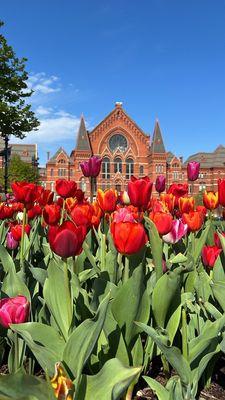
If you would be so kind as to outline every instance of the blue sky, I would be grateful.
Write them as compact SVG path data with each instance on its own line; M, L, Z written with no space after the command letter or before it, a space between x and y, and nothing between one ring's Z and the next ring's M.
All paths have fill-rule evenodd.
M124 108L145 132L152 133L156 117L159 121L167 149L185 157L198 151L212 151L220 144L225 145L225 0L119 0L121 2L97 0L51 0L27 1L10 0L1 3L1 19L6 23L3 32L18 55L28 57L27 68L30 74L30 86L36 90L30 101L41 122L40 132L31 133L25 141L38 143L41 165L46 161L46 153L49 149L52 155L61 144L70 152L75 145L76 135L80 116L83 112L88 125L91 129L112 110L116 101L122 101Z

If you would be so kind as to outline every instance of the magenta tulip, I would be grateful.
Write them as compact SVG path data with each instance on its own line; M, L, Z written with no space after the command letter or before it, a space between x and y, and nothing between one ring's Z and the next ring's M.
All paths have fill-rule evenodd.
M96 177L99 175L102 161L101 157L93 156L87 161L83 161L85 162L80 163L80 165L82 172L85 177Z
M26 322L28 320L30 308L30 305L26 297L21 295L11 298L5 298L0 300L0 323L3 327L7 328L12 324L17 324Z
M172 228L168 234L162 236L163 241L167 243L173 244L178 242L182 237L186 235L188 229L188 225L183 223L182 220L178 219L179 220L173 220L172 223Z
M166 184L166 180L165 176L161 175L157 176L155 184L155 188L158 193L160 193L164 191L165 189Z
M19 243L19 242L14 239L12 233L10 232L7 233L6 241L6 245L8 249L13 250L17 248Z
M194 181L198 179L200 168L200 163L195 161L194 161L187 163L187 172L188 180L190 181Z

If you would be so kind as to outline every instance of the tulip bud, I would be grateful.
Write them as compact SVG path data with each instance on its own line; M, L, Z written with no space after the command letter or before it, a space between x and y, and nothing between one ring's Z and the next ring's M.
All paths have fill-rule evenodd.
M99 175L101 166L102 160L101 158L96 156L91 156L88 161L83 161L85 162L80 163L80 166L84 176L87 177L96 177Z
M135 178L137 177L131 176L131 180L128 184L128 195L130 199L131 204L136 207L142 208L143 209L147 209L150 199L152 190L152 186L153 184L150 180L150 178L146 176L142 178L139 179Z
M164 191L165 189L166 184L166 180L165 176L161 175L157 176L155 184L155 188L158 193L160 193Z
M0 323L3 327L7 328L12 324L17 324L26 322L28 319L30 307L30 305L26 297L21 295L19 295L13 298L5 298L0 300Z
M65 179L58 179L55 185L57 194L63 198L74 197L77 189L77 185L76 182L67 180Z
M124 192L121 192L119 197L122 204L127 205L131 204L130 203L130 199L128 195L127 191L122 191Z
M192 161L187 164L187 172L188 180L190 181L194 181L198 179L200 168L200 163L195 161Z
M8 249L13 250L17 248L18 247L18 243L20 243L14 239L12 233L10 232L7 233L6 241L6 245Z

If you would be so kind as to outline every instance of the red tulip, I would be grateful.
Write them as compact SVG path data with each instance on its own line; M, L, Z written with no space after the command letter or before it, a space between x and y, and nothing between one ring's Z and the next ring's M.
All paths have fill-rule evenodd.
M84 176L87 177L96 177L99 175L101 167L102 160L101 158L96 156L91 156L88 161L83 161L85 162L80 163L80 166Z
M70 214L73 220L77 226L84 225L87 227L85 228L90 228L92 224L92 218L94 214L94 209L92 205L88 203L82 203L84 204L79 204L75 205Z
M225 179L219 179L218 182L218 192L219 204L224 207L225 207Z
M203 215L205 219L206 213L207 215L207 210L205 206L199 205L196 207L196 211L201 212Z
M6 206L3 202L0 206L0 220L8 219L13 217L15 211L13 207L11 206Z
M40 216L42 214L42 210L40 206L41 205L35 204L32 208L28 210L28 214L27 212L28 218L29 220L35 218L36 216Z
M178 204L178 200L179 198L187 195L188 193L188 184L184 183L186 184L174 184L170 185L170 186L167 192L169 194L173 194L175 197L175 205L177 208Z
M5 298L0 300L0 323L3 327L8 328L10 327L10 324L17 324L26 322L28 320L30 308L30 305L26 297L21 295L11 298Z
M172 215L164 212L151 212L149 216L150 218L154 223L160 235L165 235L169 233L171 231L172 227L173 218Z
M202 250L202 260L205 267L213 268L214 265L217 259L217 258L222 250L216 246L209 246L205 245Z
M86 235L86 228L82 225L77 227L70 221L65 221L59 226L50 226L48 234L48 238L51 249L58 255L65 258L77 255L82 252L82 245Z
M50 204L52 205L46 205L43 210L43 217L46 224L51 225L57 225L60 220L61 216L61 208L59 205L55 204Z
M43 207L48 204L48 205L53 203L54 194L55 193L49 190L43 190L40 194L37 200L38 200L38 202L41 207Z
M148 204L151 196L153 183L150 180L150 178L146 176L142 178L139 179L135 178L137 177L131 176L131 180L128 184L128 195L130 199L131 204L136 207L140 208L147 209Z
M203 198L203 202L205 207L209 210L213 210L217 208L219 204L218 197L218 192L208 191L204 191Z
M160 175L158 176L157 176L155 184L155 188L158 193L160 193L164 191L165 189L166 183L166 179L164 175Z
M22 224L12 224L10 228L10 231L14 240L16 240L18 243L21 239L22 235ZM25 227L25 232L28 236L32 227L28 224L26 224Z
M194 181L198 179L200 168L200 163L195 161L194 161L187 163L187 172L188 180L190 181Z
M115 211L118 197L117 193L115 190L111 189L106 190L105 192L100 189L98 189L97 194L97 201L99 205L103 212L110 212L108 213Z
M184 213L182 216L182 219L183 223L187 224L189 229L189 230L193 232L198 230L201 228L204 221L204 217L202 213L203 212L194 211L192 211L188 213Z
M112 221L110 228L114 244L118 252L122 254L129 255L136 253L142 249L148 240L146 233L142 224L137 222L116 222Z
M36 200L38 192L37 185L33 183L23 182L15 182L11 184L12 190L16 201L19 202L20 202L27 206L28 205L32 205L35 200Z
M57 194L63 198L74 197L76 193L77 187L76 182L67 180L65 179L60 179L58 180L57 180L55 185Z

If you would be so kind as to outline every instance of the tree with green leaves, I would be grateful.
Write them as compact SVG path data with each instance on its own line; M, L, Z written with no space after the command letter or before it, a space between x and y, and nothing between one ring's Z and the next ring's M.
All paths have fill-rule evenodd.
M12 47L8 45L6 38L0 33L0 136L4 139L5 147L2 155L4 156L5 164L4 180L5 192L7 194L8 184L8 169L9 149L8 145L10 136L12 135L18 138L23 139L26 135L29 132L37 129L39 122L34 113L31 109L31 105L27 104L26 99L32 95L33 91L29 89L27 84L28 74L25 70L25 66L26 58L17 58ZM4 24L0 20L0 29Z
M10 160L9 162L8 179L10 184L15 181L24 181L29 182L38 183L39 179L39 175L38 168L35 166L25 162L21 159L19 155L13 155ZM4 177L2 171L0 171L0 185L4 183Z

